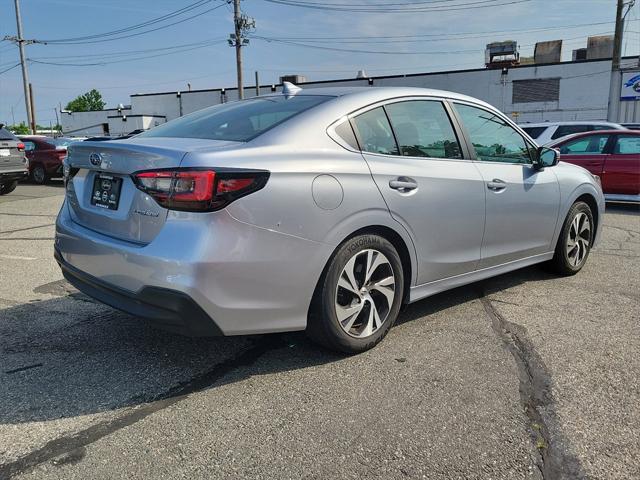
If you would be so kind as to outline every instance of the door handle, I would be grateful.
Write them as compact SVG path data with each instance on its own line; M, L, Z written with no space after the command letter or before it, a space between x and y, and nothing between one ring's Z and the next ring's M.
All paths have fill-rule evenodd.
M418 183L413 179L409 177L400 177L389 181L389 187L392 189L397 190L401 192L407 192L418 188Z
M487 183L487 188L493 191L501 191L505 189L507 185L503 180L499 179L493 179L493 180Z

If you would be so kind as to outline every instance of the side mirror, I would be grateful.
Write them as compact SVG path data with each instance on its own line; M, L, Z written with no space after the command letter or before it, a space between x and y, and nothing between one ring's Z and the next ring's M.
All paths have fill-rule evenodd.
M539 147L536 152L536 160L534 163L535 166L540 169L547 167L551 167L557 165L560 159L560 152L556 149L545 147Z

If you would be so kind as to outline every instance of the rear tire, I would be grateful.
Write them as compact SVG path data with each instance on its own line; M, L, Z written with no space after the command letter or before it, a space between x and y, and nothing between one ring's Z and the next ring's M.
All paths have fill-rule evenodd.
M14 181L6 183L0 183L0 195L4 195L10 193L15 190L18 184L17 180Z
M404 280L401 260L394 246L382 236L364 234L345 241L335 252L318 284L311 304L308 321L307 334L314 341L328 348L347 353L358 353L370 349L383 339L395 322L401 306L404 289Z
M554 258L549 262L551 267L556 274L567 276L574 275L582 269L589 255L594 236L595 228L592 211L586 203L581 201L575 203L571 208L568 213L559 236L555 251Z
M46 184L48 180L48 176L43 166L41 165L36 165L33 169L31 173L31 178L33 182L37 184L42 185Z

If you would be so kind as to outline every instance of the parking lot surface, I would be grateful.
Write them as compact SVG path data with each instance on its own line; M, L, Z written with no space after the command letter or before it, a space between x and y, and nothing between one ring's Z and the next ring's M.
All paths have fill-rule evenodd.
M15 192L0 199L0 478L262 478L267 479L328 478L493 478L640 478L640 212L633 206L611 206L605 215L603 241L593 252L581 274L559 279L537 266L444 293L409 306L383 343L358 357L332 354L307 341L303 333L193 340L155 330L146 322L97 303L66 284L52 256L55 217L64 197L60 182L48 186L20 185Z

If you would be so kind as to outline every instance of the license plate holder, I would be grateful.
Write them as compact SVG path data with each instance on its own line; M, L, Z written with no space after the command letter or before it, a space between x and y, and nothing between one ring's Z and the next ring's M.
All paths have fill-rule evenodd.
M102 208L112 210L117 210L118 208L123 178L109 174L97 173L94 179L91 200L91 205Z

